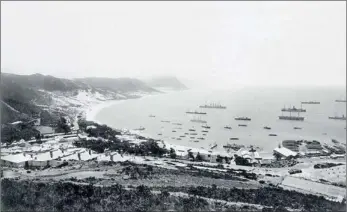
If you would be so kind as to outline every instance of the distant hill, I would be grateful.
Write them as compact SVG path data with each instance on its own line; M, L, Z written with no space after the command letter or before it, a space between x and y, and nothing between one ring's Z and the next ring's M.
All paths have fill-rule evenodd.
M0 100L2 119L2 124L22 120L26 118L30 119L35 114L45 114L46 120L42 120L42 123L48 123L52 121L52 117L48 116L53 112L62 113L62 112L69 113L77 107L97 101L102 101L110 99L133 98L138 96L142 93L159 92L138 79L124 78L113 79L103 78L86 78L70 80L41 74L25 75L20 75L5 73L1 73L1 81L0 86L1 102Z
M145 81L146 82L148 86L156 88L168 88L176 90L183 90L188 89L187 86L186 86L175 77L171 76L166 76L164 77L158 77L150 79Z
M148 92L160 92L155 89L154 89L143 82L137 79L131 78L99 78L93 77L95 78L81 78L75 79L75 81L84 83L94 87L97 88L109 89L116 92L126 93L129 92L137 92L141 91Z

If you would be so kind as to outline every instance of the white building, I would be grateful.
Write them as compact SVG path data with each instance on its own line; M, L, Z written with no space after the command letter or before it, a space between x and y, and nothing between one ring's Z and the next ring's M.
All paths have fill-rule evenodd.
M278 147L273 150L274 152L274 154L276 154L282 157L286 158L291 156L293 157L297 156L297 153L287 148L283 147L279 148Z

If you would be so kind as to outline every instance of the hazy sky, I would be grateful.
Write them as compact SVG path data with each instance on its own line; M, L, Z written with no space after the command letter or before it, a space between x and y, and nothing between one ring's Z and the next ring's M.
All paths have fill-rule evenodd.
M146 77L154 75L174 75L178 77L195 80L206 85L222 87L235 84L243 84L247 85L258 84L295 85L301 84L320 85L346 85L346 2L181 2L95 2L1 2L1 67L3 71L24 74L40 73L67 78L88 76L109 77Z

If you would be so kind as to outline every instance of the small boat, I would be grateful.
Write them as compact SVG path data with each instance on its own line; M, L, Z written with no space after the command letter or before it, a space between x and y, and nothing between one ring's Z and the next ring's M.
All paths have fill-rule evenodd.
M343 114L342 116L339 116L329 117L329 119L340 120L346 120L346 118Z
M233 129L229 126L224 126L225 129Z
M177 138L176 140L183 140L181 138Z
M162 134L161 133L157 134L161 136Z
M335 139L332 139L332 142L336 144L340 143Z
M185 135L189 135L189 133L184 133Z
M164 120L163 120L160 122L166 123L170 123L170 121Z
M195 139L195 137L190 137L190 139Z
M190 135L197 135L197 133L190 133Z
M211 127L205 124L205 125L202 126L202 128L210 129Z
M271 128L272 127L265 126L264 129L270 130Z
M181 135L180 137L185 137L185 135Z
M236 117L235 120L249 121L251 121L251 118L247 117Z
M277 134L269 134L269 136L277 136Z
M172 130L172 132L177 132L174 130Z
M141 128L133 129L137 131L142 131L146 129L143 127L139 127Z
M177 125L181 126L183 124L179 123L172 123L173 125Z
M206 139L202 137L196 139L204 140Z
M209 149L213 149L217 147L218 145L216 143Z
M152 117L153 118L157 116L153 115L149 115L149 117Z
M230 138L230 140L239 140L239 138L233 137L234 138Z
M300 127L294 127L294 129L303 129Z
M202 130L202 132L206 133L210 132L206 130Z
M171 137L171 139L175 139L175 137Z
M245 147L244 145L232 144L227 144L222 147L224 148L231 149L235 151L239 151L238 150Z
M316 101L305 101L301 102L301 104L320 104L320 102Z
M206 136L206 134L201 134L204 136Z
M195 140L194 142L199 142L199 140Z
M335 102L346 103L346 100L335 100Z
M188 130L190 131L196 131L196 130L192 128L190 129Z
M247 125L245 124L240 124L237 126L243 127L247 127Z

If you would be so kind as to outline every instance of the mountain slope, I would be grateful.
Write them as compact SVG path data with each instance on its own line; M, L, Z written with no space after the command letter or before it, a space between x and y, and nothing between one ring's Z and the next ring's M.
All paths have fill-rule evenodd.
M2 73L0 86L1 102L2 123L7 123L20 120L31 117L38 114L44 114L48 121L41 120L42 123L47 123L52 121L51 115L57 117L61 114L70 115L78 113L85 107L108 100L131 98L135 98L147 93L158 92L139 80L126 78L113 79L97 78L88 78L72 80L53 77L40 74L26 75L19 75L6 73Z
M156 88L168 88L176 90L183 90L188 89L186 86L175 77L169 76L165 76L167 77L158 77L147 80L146 81L147 85Z
M125 93L132 92L144 91L145 92L158 92L158 91L145 84L145 83L137 79L131 78L81 78L77 78L79 79L75 79L75 81L84 83L92 86L98 88L108 89L117 92Z

